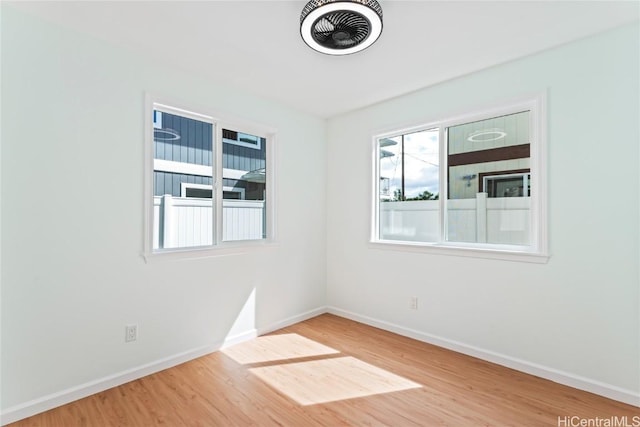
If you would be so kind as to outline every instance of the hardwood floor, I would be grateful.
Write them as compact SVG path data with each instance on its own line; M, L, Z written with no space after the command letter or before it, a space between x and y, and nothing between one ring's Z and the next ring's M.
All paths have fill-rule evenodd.
M106 391L13 424L12 427L33 426L300 426L553 426L610 425L626 416L628 426L640 426L640 409L414 340L331 315L325 314L256 339ZM599 417L601 424L580 424Z

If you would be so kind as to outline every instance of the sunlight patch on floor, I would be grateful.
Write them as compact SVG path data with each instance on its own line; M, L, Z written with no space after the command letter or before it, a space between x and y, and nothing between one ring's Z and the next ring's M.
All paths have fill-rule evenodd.
M273 387L280 391L302 405L309 405L412 389L421 387L421 385L351 357L338 357L326 359L304 362L283 364L249 369L251 372Z
M262 336L252 340L226 348L221 352L241 364L250 364L277 361L307 357L335 354L339 353L338 351L297 334L287 334Z

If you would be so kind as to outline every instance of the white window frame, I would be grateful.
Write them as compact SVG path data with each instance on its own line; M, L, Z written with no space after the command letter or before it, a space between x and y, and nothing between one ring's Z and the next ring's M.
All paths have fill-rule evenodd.
M185 194L187 193L187 189L198 189L209 190L213 190L213 186L212 185L204 184L199 184L183 182L182 181L181 186L180 197L185 198L189 197Z
M259 150L261 150L261 146L262 142L261 138L257 135L249 134L245 132L236 131L238 135L238 139L239 138L241 134L252 136L256 136L258 137L257 144L252 144L244 142L239 140L235 140L227 138L223 138L222 141L225 143L229 143L235 145L254 149ZM229 129L225 127L225 129Z
M223 186L223 193L226 192L240 193L240 199L232 199L235 200L245 200L245 189L243 188L236 188L228 186Z
M183 182L181 185L181 197L186 198L187 189L196 189L213 190L213 186L206 184L199 184ZM240 200L245 200L245 189L241 188L236 188L228 186L223 186L223 192L232 192L240 194Z
M546 263L550 256L548 250L547 201L547 162L546 93L542 92L453 115L434 120L426 120L421 124L383 130L375 133L372 138L372 173L371 203L372 209L371 222L370 247L375 249L396 250L437 254L539 263ZM530 112L530 163L531 185L535 190L531 196L530 219L530 228L531 244L526 246L479 243L451 242L446 240L447 185L447 129L453 126L514 113L525 110ZM385 240L380 238L380 191L379 140L434 128L439 128L440 195L439 200L439 238L437 242L421 242Z
M492 175L488 175L483 177L483 181L482 186L483 190L488 193L487 189L489 181L495 180L496 179L515 178L519 177L523 184L523 197L530 197L529 191L528 191L531 172L521 172L519 173L506 174Z
M143 250L141 254L146 263L163 260L201 258L243 253L263 247L273 246L276 241L276 218L277 200L275 196L276 176L276 134L277 130L273 127L237 118L227 114L203 108L195 108L180 101L145 93L144 122L145 127L144 138L144 215ZM179 166L172 164L178 162L160 161L154 158L153 132L154 128L153 113L154 109L213 124L214 139L213 144L213 166L195 165L199 176L213 176L213 206L214 244L207 246L199 246L153 250L153 231L154 165L164 169L172 170ZM222 147L222 128L229 129L242 129L243 133L249 133L266 139L266 199L266 238L262 239L237 241L223 241L222 205L223 193L227 188L223 186ZM199 184L187 184L194 187ZM205 174L203 168L208 168Z

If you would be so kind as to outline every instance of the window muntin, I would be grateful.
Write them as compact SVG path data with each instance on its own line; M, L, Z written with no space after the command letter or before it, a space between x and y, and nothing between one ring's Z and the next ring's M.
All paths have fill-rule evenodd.
M374 219L372 242L394 244L398 249L421 250L438 253L508 259L535 262L545 262L547 258L546 215L546 158L544 111L546 96L542 95L489 109L438 121L406 131L391 132L375 136ZM389 153L388 140L398 141L399 136L413 133L417 129L429 129L438 132L440 179L437 191L430 191L441 196L430 209L411 202L396 197L396 189L381 163ZM383 204L395 199L396 206L391 215ZM387 232L390 221L395 228L395 232Z
M145 256L159 253L219 247L224 247L223 242L238 241L266 240L270 234L268 225L267 200L270 182L268 178L267 150L270 131L260 134L260 128L249 125L250 133L230 129L244 130L245 126L237 122L231 127L209 116L154 102L148 99L149 129L146 152L147 156L148 195L145 247ZM234 136L251 147L228 143L223 136L223 128L227 136Z

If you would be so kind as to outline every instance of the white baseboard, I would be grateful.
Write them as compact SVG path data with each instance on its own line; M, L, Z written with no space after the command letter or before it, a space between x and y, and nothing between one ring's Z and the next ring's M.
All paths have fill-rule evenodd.
M37 414L89 396L143 377L211 353L219 349L221 345L205 346L162 359L134 368L58 392L8 408L0 415L1 425L6 425Z
M250 330L230 337L226 337L220 349L222 349L257 337L286 327L309 319L328 312L326 307L320 307L279 321L278 321L266 326Z
M227 338L223 341L184 352L115 374L48 395L8 408L0 414L0 425L6 425L86 397L169 368L206 355L235 344L254 338L259 335L289 326L327 312L326 307L321 307L301 314L284 319L262 328L250 330Z
M227 338L221 342L191 350L58 392L8 408L0 414L0 425L6 425L71 402L169 368L206 355L221 349L320 315L326 312L342 317L465 354L553 381L565 385L609 398L632 405L640 407L640 393L635 392L526 361L510 357L455 341L429 334L334 307L321 307L275 322L267 326L254 329Z
M258 330L258 335L263 335L286 327L309 319L328 312L327 306L323 306L306 312L273 323L264 327L260 327Z
M257 337L258 335L257 329L251 329L251 330L235 335L226 337L220 349L223 349L249 340Z
M327 312L339 316L431 344L497 364L559 383L565 385L635 406L640 407L640 393L625 389L612 385L552 368L497 353L463 343L415 330L398 325L334 307L328 307Z

